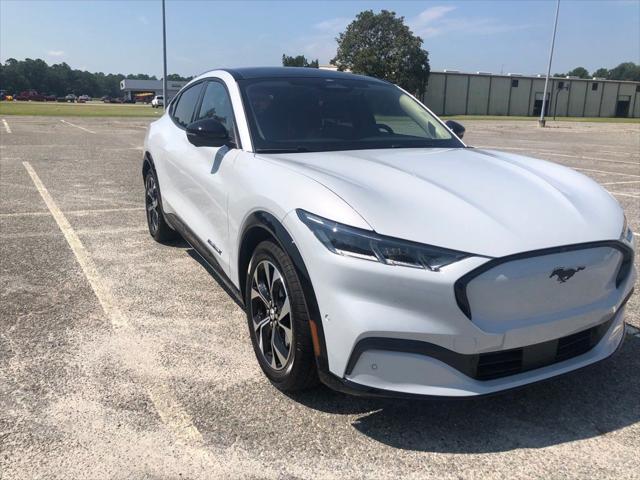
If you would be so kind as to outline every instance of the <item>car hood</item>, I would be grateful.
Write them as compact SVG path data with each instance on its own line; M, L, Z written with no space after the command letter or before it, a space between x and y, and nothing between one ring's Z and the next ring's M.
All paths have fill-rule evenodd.
M396 149L260 155L264 158L296 171L321 183L348 203L378 233L414 241L493 257L557 246L603 240L618 239L622 229L623 213L617 201L593 180L568 168L549 162L501 152L468 148L450 149Z

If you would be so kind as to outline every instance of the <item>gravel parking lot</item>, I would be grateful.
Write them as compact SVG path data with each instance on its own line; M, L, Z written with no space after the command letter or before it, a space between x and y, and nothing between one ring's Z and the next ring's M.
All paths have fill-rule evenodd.
M630 328L620 354L605 362L552 381L494 397L467 400L419 402L348 397L322 388L293 396L278 393L263 376L253 355L243 312L223 290L186 243L163 246L152 241L146 228L141 173L142 143L148 119L8 117L0 122L0 479L304 478L640 478L640 335ZM640 232L640 123L624 124L558 122L543 130L530 121L467 121L467 144L526 154L568 165L600 182L622 203L635 233ZM638 294L628 304L627 323L640 328L640 298Z

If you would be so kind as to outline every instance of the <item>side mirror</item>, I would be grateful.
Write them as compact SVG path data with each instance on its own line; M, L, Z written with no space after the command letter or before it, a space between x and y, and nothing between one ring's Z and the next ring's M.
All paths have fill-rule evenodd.
M230 140L229 134L225 126L217 120L212 118L206 118L193 122L186 127L186 134L189 142L198 147L204 146L213 147L218 147L229 144Z
M455 121L451 120L448 120L444 123L461 139L462 139L466 130L464 126L461 124Z

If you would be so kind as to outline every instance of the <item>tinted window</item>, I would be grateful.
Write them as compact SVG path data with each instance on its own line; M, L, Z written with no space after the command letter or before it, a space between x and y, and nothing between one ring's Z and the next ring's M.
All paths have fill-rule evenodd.
M253 139L258 152L285 151L313 151L388 148L462 147L461 143L423 106L394 86L374 81L331 78L284 78L280 79L259 79L241 82L241 89Z
M198 84L189 88L182 93L173 110L173 118L181 126L186 127L191 121L192 116L202 88L202 84Z
M592 91L597 91L598 87L598 83L592 83Z
M511 85L513 88L517 88L519 85L519 80L517 79L512 79Z
M230 137L235 143L235 126L231 102L225 87L221 83L213 81L207 83L200 109L198 114L196 120L207 118L212 118L217 120L227 128Z

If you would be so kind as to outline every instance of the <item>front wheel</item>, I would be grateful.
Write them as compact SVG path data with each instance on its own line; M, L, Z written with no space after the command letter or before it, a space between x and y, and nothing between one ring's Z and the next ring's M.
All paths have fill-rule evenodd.
M276 387L283 391L294 391L314 386L317 382L317 374L309 324L309 316L301 287L293 263L285 252L272 241L264 241L258 245L252 257L246 283L245 303L250 334L255 353L263 372Z
M167 242L173 240L179 235L166 223L163 212L159 187L156 174L153 168L150 168L145 177L145 202L147 222L150 235L157 241L161 243Z

